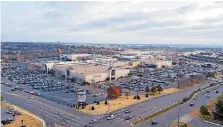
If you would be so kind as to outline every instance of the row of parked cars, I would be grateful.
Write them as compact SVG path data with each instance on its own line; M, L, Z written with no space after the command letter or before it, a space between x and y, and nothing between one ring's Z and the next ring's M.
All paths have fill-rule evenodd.
M68 84L63 83L59 81L53 80L48 79L46 75L40 74L33 74L25 70L18 71L16 70L10 70L8 71L4 71L4 73L8 79L18 84L20 84L28 86L32 88L33 89L48 92L64 90L68 90L73 88L74 87Z

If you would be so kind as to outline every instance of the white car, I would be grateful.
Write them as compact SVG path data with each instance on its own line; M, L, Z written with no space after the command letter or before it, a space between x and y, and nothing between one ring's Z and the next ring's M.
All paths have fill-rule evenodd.
M34 99L34 97L29 97L29 99Z
M111 114L113 115L108 116L107 119L109 120L114 119L115 115Z
M28 92L31 94L34 94L34 92L32 91Z

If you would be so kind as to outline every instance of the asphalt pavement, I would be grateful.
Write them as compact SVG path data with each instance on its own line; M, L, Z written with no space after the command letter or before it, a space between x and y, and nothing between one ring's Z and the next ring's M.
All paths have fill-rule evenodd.
M160 110L176 103L183 99L185 97L186 97L196 90L200 88L203 88L209 86L210 83L206 83L199 86L194 86L185 90L179 91L178 92L163 96L159 97L153 99L129 106L129 107L112 112L114 115L115 113L115 118L112 120L106 120L106 115L107 114L99 116L102 118L98 119L98 123L93 126L97 126L104 127L104 126L109 127L117 126L117 127L121 126L126 127L130 126L130 123L146 116L150 114L152 114ZM125 120L129 115L133 115L136 116L129 120ZM125 113L126 108L127 109L129 109L133 112L129 113Z
M115 127L113 126L122 127L129 127L131 122L132 122L140 118L156 112L164 108L177 102L187 96L200 87L201 88L209 86L209 82L200 86L194 86L185 90L181 91L171 94L146 101L133 105L129 106L129 107L112 112L114 115L115 113L115 118L111 120L107 120L106 114L102 115L90 115L86 114L76 111L70 107L65 106L45 99L40 97L36 96L35 95L33 99L29 99L30 94L19 91L9 92L10 88L3 86L2 87L2 94L6 100L21 107L30 111L34 113L40 117L45 120L46 124L50 127L54 127L56 123L57 124L67 127L76 127L83 126L90 123L88 122L93 119L97 119L99 121L90 125L93 127L93 126L102 127ZM129 120L125 120L130 114L136 116ZM123 112L127 109L129 109L133 112L129 113L127 113Z
M158 124L156 125L152 125L150 121L145 122L137 126L140 127L168 127L170 126L172 122L177 121L177 117L179 113L179 117L181 117L183 116L194 109L201 106L202 105L206 104L211 100L218 97L218 96L222 95L223 90L223 86L222 85L216 86L209 89L210 91L210 93L205 92L208 90L205 90L201 92L197 95L196 96L196 100L192 100L180 106L180 108L178 107L173 109L158 116L152 119L158 121ZM190 106L190 103L194 103L194 106ZM210 95L210 98L206 97L206 95ZM220 93L216 93L216 90L220 91L218 92Z
M32 112L43 119L46 123L47 127L54 127L56 124L61 125L67 127L76 127L83 126L87 124L86 122L91 120L92 118L93 120L93 116L92 116L76 111L70 107L67 107L63 105L58 104L36 96L32 99L28 98L30 97L30 94L18 91L14 92L7 92L11 89L4 87L6 86L2 86L2 91L1 93L3 97L4 95L4 99L11 103L23 108L31 112Z

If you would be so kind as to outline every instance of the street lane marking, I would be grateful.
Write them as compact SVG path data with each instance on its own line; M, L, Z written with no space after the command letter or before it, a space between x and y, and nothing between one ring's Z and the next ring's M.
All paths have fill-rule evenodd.
M80 118L80 117L74 115L65 111L52 106L50 106L48 105L33 99L30 101L33 101L43 105L47 107L52 109L53 110L54 109L58 111L62 112L67 115L72 117L76 117L75 118L80 120L81 121L77 121L83 124L87 124L84 122L83 123L81 119ZM26 100L28 100L28 98L17 94L12 93L8 93L2 92L9 95L16 96L22 98Z

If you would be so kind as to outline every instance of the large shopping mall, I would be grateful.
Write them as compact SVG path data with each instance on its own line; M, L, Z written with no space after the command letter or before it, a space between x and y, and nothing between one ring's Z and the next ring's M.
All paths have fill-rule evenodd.
M37 63L31 63L28 69L33 72L38 71L42 73L50 73L55 76L58 77L62 77L65 79L76 79L80 80L84 82L93 83L95 83L103 81L107 81L116 79L127 76L130 73L131 69L146 62L148 65L148 60L133 59L129 60L121 60L117 58L110 57L98 55L94 55L80 54L76 54L73 56L60 55L63 57L63 60L49 61ZM150 64L155 64L160 65L156 67L160 67L163 62L158 61L160 62L153 62ZM69 58L69 61L65 61L64 58Z

